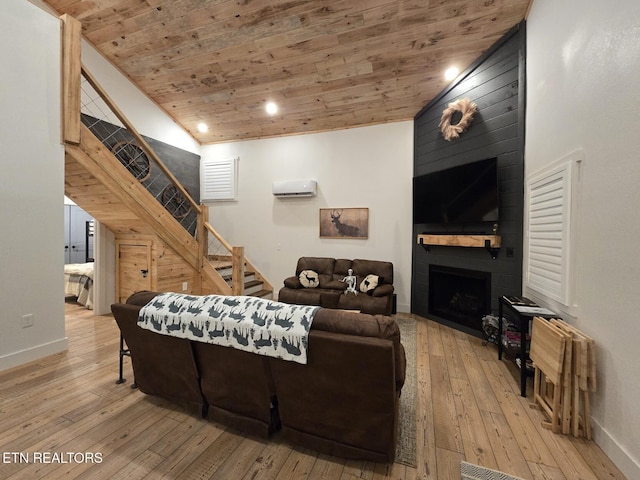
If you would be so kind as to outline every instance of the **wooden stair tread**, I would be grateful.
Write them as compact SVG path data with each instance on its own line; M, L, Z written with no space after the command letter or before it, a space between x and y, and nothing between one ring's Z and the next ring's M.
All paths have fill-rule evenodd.
M219 270L228 268L232 268L233 264L229 261L221 261L209 260L209 261L214 267L214 268ZM246 266L247 265L245 261L245 268Z
M272 290L268 290L264 289L250 295L250 296L259 297L264 297L268 295L270 295L274 292Z
M224 280L229 281L232 279L232 274L228 274L224 275L221 275ZM245 271L244 276L247 277L253 276L256 274L253 272L249 271Z

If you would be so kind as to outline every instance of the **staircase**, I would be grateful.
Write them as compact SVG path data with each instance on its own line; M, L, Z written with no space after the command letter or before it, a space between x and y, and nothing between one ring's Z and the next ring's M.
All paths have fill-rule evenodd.
M116 238L139 239L157 238L161 248L158 258L171 258L173 263L163 274L168 276L188 270L197 279L194 294L250 295L270 298L274 289L245 256L243 247L230 246L208 222L208 208L197 204L87 70L80 64L80 22L63 15L63 99L65 155L65 194L115 234ZM105 126L90 128L83 124L87 116L81 114L81 86L84 78L108 110L107 119L116 118L124 127L111 125L110 133L99 138ZM149 275L159 275L158 262L154 257L154 268L149 269ZM162 173L152 181L148 179L149 170ZM123 158L123 143L126 147L127 158ZM171 249L171 254L163 251L165 247Z

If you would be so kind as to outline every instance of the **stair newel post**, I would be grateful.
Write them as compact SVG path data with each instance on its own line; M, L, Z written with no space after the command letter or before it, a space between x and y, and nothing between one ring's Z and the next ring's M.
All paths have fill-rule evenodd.
M243 295L244 293L244 254L244 247L238 246L234 246L232 249L232 295Z
M203 274L203 270L206 259L208 255L208 229L205 227L209 217L209 210L207 205L200 205L201 209L197 216L196 239L198 243L199 257L197 279L198 285L196 285L198 291L202 294Z
M60 17L62 24L62 114L63 126L62 130L63 142L78 145L80 141L81 107L81 22L66 14Z

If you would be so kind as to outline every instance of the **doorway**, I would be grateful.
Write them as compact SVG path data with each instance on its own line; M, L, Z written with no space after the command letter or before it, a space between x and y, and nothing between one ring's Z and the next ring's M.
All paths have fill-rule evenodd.
M151 242L140 241L135 243L131 242L124 242L116 241L116 250L117 260L116 264L117 298L118 302L125 303L128 297L139 290L152 290L151 277Z

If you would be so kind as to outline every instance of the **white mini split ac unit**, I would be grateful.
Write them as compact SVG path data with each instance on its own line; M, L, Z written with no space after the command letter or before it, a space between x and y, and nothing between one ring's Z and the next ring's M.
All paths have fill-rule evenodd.
M317 195L317 182L314 180L289 180L287 181L277 181L272 183L272 192L274 196L279 198L302 197L312 197Z

